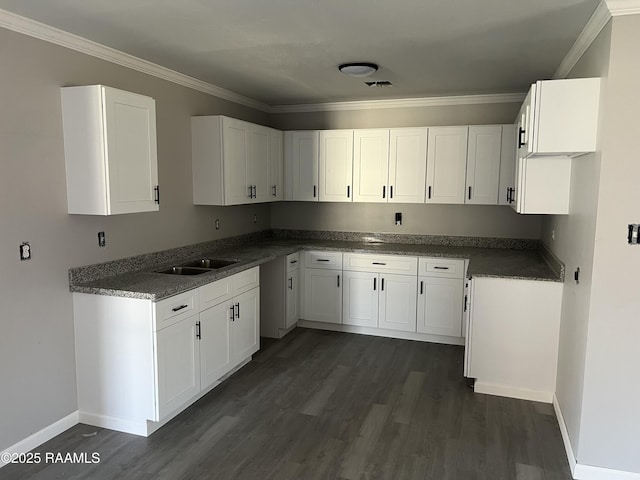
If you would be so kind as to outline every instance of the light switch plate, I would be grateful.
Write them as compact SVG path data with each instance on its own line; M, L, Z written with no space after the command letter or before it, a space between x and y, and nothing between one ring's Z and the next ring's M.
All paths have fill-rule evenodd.
M628 226L627 239L629 244L638 245L640 244L640 224L629 224Z

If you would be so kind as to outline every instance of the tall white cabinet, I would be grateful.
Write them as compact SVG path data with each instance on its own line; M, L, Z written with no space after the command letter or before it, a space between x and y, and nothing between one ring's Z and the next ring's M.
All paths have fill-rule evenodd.
M345 202L352 202L353 156L353 130L327 130L319 132L319 193L318 197L319 201Z
M160 196L158 181L155 100L149 97L101 85L66 87L61 89L67 192L68 213L75 214L107 215L155 211L159 209Z
M285 200L304 201L318 201L319 151L319 131L287 131L284 136L285 148Z
M354 130L353 178L354 182L354 202L387 203L388 193L389 138L389 129L372 129L368 130Z
M488 126L470 126L468 133L468 145L466 169L466 194L465 203L470 204L496 205L498 201L498 193L500 178L500 172L502 141L502 126L498 125Z

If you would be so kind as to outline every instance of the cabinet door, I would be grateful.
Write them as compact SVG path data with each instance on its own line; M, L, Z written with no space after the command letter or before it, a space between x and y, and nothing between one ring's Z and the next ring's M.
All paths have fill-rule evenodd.
M416 331L416 315L417 301L416 288L417 276L407 275L380 274L380 281L379 308L379 319L378 326L381 328L414 332Z
M342 286L341 271L305 268L304 290L304 314L303 318L306 320L333 323L342 323Z
M253 189L251 201L256 202L265 202L270 200L271 196L271 192L269 184L270 176L269 166L271 129L259 125L249 124L249 150L247 178L247 184Z
M260 310L259 297L260 288L256 288L233 298L234 306L233 310L235 319L232 321L231 344L231 350L232 368L259 350L259 312Z
M463 204L465 195L466 164L467 150L468 127L438 127L436 128L429 128L427 158L427 203Z
M352 194L351 190L352 184L353 146L353 130L329 130L320 132L319 139L319 201L344 202L352 202Z
M225 205L230 205L245 204L251 201L248 180L248 164L249 124L245 122L225 117L223 119L223 153L224 187L225 192L224 197Z
M284 196L283 185L284 187L284 182L283 147L283 132L275 129L270 129L270 152L269 161L270 173L269 186L270 190L269 192L271 201L278 201L283 200Z
M434 277L418 277L418 299L417 332L458 337L462 337L463 292L464 288L463 279L440 278Z
M158 186L155 102L152 98L102 86L106 129L106 151L109 197L107 214L117 214L137 212L156 211L160 208L155 201L154 187Z
M291 186L291 200L300 201L318 201L318 195L317 189L318 183L318 131L297 131L295 132L290 132L290 139L291 144L286 153L290 155Z
M466 180L466 195L465 204L497 205L498 201L498 192L500 176L500 168L502 140L502 128L499 124L489 126L473 126L469 127Z
M162 419L195 396L200 392L200 359L199 342L197 338L197 316L192 316L182 321L160 330L156 334L157 375L158 385L158 404L159 418Z
M200 313L200 349L201 389L205 389L216 382L228 372L231 368L231 354L230 350L231 332L231 323L229 303L225 302L216 306L210 308Z
M387 202L388 194L387 190L388 180L389 148L389 130L373 129L375 130L354 130L353 180L353 202Z
M285 298L286 296L285 319L285 329L289 328L297 322L299 318L299 269L295 269L287 272L287 280Z
M500 170L500 184L498 194L498 205L511 205L514 201L515 184L514 180L516 157L516 125L502 125L502 132Z
M378 327L378 297L380 286L380 280L378 273L344 271L344 291L343 324L371 327Z
M425 186L427 157L427 128L401 128L390 130L389 179L389 194L388 199L389 203L425 203Z
M534 151L534 142L533 142L535 123L534 122L534 111L537 93L537 84L532 84L528 93L523 103L519 114L520 120L520 127L518 133L518 149L521 157L525 157Z

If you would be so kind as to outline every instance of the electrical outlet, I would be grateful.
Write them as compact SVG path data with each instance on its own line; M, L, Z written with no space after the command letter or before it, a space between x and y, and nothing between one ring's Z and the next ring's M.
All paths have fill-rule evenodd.
M396 214L395 212L395 225L399 226L402 225L402 214L401 212L397 212Z
M20 259L21 261L30 260L31 258L31 247L29 243L30 242L23 242L20 246Z
M105 233L104 231L100 231L99 233L98 231L98 243L99 247L105 247L106 245L106 238Z
M633 244L636 245L640 244L640 224L629 224L628 227L627 239L629 244Z
M219 219L215 219L214 225L215 223L215 229L218 230L220 229L220 221Z

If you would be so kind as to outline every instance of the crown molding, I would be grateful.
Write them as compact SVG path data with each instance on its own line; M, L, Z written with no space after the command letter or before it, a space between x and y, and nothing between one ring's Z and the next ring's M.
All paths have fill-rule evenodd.
M525 99L525 94L521 93L512 93L508 94L474 95L435 97L410 98L398 99L354 101L293 105L279 105L270 107L271 113L298 113L309 112L338 111L393 108L427 107L503 103L520 103Z
M573 68L611 18L611 14L608 7L603 0L601 1L573 45L560 64L553 76L554 79L558 79L565 78Z
M640 14L640 0L604 0L605 3L612 16Z
M4 10L0 9L0 26L7 29L55 44L147 74L242 105L266 112L270 111L270 106L257 100L236 93L131 55L103 45L73 34Z

